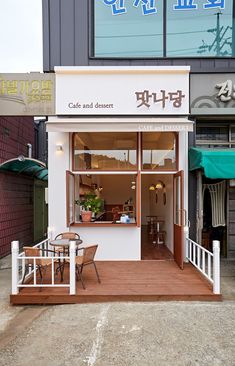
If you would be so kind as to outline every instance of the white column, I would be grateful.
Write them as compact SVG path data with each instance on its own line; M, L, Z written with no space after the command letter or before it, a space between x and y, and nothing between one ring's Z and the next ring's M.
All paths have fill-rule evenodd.
M19 246L19 241L12 241L11 244L12 262L12 295L15 295L19 293L18 283L19 281L19 271L18 264Z
M214 280L213 287L213 293L216 294L220 294L220 242L216 240L214 241L213 242L213 282Z
M70 295L75 295L76 293L76 278L75 267L76 249L76 241L70 241Z
M49 132L48 135L48 192L49 226L52 232L52 236L55 237L58 233L68 231L67 225L66 214L66 170L69 170L70 154L69 133L63 133ZM57 152L57 146L58 144L62 146L62 150Z

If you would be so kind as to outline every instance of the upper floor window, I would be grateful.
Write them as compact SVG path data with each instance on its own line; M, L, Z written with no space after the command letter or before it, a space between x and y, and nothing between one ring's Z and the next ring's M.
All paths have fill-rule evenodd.
M233 0L114 0L94 0L94 57L123 57L130 58L139 57L143 58L156 57L235 57L235 33L234 12Z
M94 53L96 57L163 57L163 6L162 1L158 1L157 7L153 4L145 5L146 1L132 0L94 0L95 10L94 16L95 18L95 36Z
M230 124L226 126L227 125L214 125L198 124L196 128L196 145L197 147L208 148L235 148L235 126Z

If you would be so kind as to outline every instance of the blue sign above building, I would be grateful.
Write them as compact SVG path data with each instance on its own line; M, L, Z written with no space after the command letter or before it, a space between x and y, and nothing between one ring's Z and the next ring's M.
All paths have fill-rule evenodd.
M158 11L157 4L157 0L103 0L104 5L110 6L112 11L112 15L120 15L124 14L128 11L126 6L127 2L132 2L133 7L137 8L141 7L143 16L148 15L156 14ZM177 11L182 10L197 10L199 5L199 1L195 0L176 0L173 6L173 10ZM218 8L221 9L225 9L225 0L204 0L202 4L203 9L214 9Z

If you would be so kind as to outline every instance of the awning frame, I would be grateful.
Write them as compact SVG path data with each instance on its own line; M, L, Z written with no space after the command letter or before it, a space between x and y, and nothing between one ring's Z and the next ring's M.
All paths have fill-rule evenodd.
M0 172L10 172L14 173L18 175L23 174L40 180L47 181L46 177L48 176L48 170L45 163L42 162L36 159L24 157L25 156L19 156L18 158L10 159L0 164ZM45 175L44 173L40 178L40 174L45 171ZM27 163L33 163L30 165L24 165ZM31 172L28 171L31 170Z
M177 116L173 117L152 117L140 116L136 117L124 116L119 117L113 116L104 117L88 116L75 117L71 116L64 117L58 116L53 116L48 118L48 121L46 122L47 132L123 132L170 132L178 132L182 131L191 132L193 131L194 122L188 119L188 117Z

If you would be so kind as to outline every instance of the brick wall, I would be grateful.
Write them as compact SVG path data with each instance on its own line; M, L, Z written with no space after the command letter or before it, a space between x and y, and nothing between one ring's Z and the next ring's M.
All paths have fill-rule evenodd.
M15 158L21 155L27 156L27 143L34 145L34 125L32 117L0 117L0 163L1 163L9 159Z
M21 246L25 245L32 244L33 240L33 179L22 176L18 176L11 173L0 173L0 258L10 253L11 247L11 241L15 240L19 240Z
M21 246L31 244L33 241L33 179L25 176L11 173L6 173L0 172L0 258L10 253L11 247L10 248L11 241L16 240L20 241ZM33 119L30 117L0 117L0 163L13 158L23 155L27 156L27 143L34 144L34 128Z

